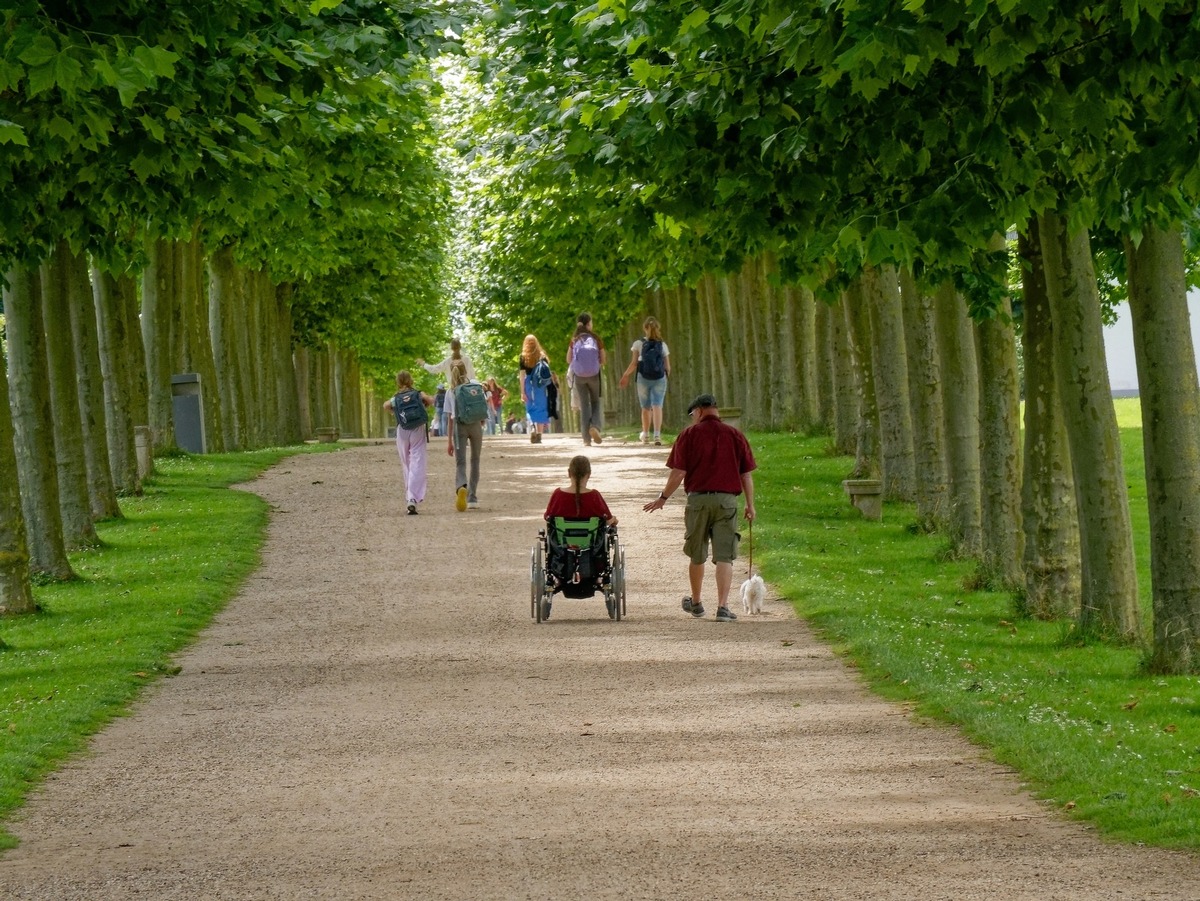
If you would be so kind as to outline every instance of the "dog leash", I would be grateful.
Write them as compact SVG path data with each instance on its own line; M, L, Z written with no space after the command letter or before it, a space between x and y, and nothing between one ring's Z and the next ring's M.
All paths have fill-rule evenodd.
M749 544L749 553L748 574L747 578L753 578L753 520L748 520Z

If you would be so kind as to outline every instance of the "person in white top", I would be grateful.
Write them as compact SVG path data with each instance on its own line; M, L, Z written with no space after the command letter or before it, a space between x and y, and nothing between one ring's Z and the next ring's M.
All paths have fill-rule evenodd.
M466 369L466 378L470 381L476 381L475 369L469 356L461 351L461 343L457 337L452 339L450 343L451 353L440 362L435 364L428 363L419 358L416 362L431 374L442 374L448 381L452 362L461 359Z
M632 359L619 380L619 386L623 389L627 387L630 376L637 370L636 385L642 420L641 443L647 444L652 433L654 445L661 445L661 434L664 402L670 368L668 347L662 337L660 323L653 317L647 317L643 325L645 338L634 341L631 347Z

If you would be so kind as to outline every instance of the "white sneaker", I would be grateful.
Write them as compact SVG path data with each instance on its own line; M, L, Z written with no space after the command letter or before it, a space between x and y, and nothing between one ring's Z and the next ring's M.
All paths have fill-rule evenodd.
M478 501L467 501L467 509L478 509Z
M640 443L644 444L648 444L648 437L647 432L643 431L639 433L639 439Z

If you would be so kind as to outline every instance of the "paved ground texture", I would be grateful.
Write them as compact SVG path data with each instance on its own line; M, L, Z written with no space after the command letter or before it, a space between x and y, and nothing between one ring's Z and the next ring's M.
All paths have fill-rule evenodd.
M12 824L22 845L0 858L0 899L901 899L1200 899L1200 857L1112 845L1029 798L1016 777L949 729L915 721L901 707L877 699L770 593L765 615L724 622L692 620L678 608L687 585L679 498L658 514L640 512L665 483L665 449L609 443L590 449L597 486L620 518L629 579L628 619L610 622L601 599L556 601L550 621L538 626L529 615L529 555L550 490L565 483L568 458L583 450L578 439L551 435L540 447L505 435L487 439L479 509L458 513L452 505L452 468L440 442L431 462L431 494L418 517L406 516L395 450L386 444L287 460L250 486L274 509L262 566L194 647L180 656L181 674L157 683L132 713L96 737L91 751L50 779Z

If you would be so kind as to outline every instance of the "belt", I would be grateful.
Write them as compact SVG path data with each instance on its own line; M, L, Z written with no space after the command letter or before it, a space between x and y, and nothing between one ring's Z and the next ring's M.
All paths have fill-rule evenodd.
M724 494L733 494L733 492L714 490L702 490L700 491L696 491L688 492L689 495L701 495Z

